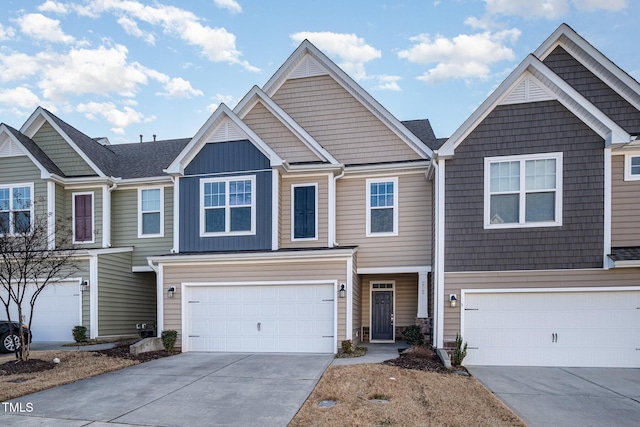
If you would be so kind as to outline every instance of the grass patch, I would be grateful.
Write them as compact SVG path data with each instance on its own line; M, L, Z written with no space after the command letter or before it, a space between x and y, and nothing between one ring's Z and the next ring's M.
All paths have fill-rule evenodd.
M360 357L365 355L367 351L367 347L353 347L351 351L349 352L343 351L345 350L339 349L339 350L335 357L338 358L349 358Z
M65 347L77 347L93 345L112 343L113 341L90 339L91 340L80 341L82 342L76 342L63 344L60 346Z
M310 396L291 423L289 427L326 426L346 425L355 427L362 426L392 425L405 426L417 425L452 426L510 426L527 427L522 421L473 377L469 377L408 369L379 364L360 364L356 365L339 366L333 365L328 368ZM320 408L318 402L330 398L339 402L336 406L329 408ZM384 396L391 401L383 405L367 401L372 396Z

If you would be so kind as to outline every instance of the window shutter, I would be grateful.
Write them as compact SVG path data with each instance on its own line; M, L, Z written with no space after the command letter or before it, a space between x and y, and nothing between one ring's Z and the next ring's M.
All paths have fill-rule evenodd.
M93 226L92 209L92 195L75 195L75 241L79 242L90 241L92 240L92 230Z
M294 238L311 238L315 237L315 186L311 186L307 187L294 187Z

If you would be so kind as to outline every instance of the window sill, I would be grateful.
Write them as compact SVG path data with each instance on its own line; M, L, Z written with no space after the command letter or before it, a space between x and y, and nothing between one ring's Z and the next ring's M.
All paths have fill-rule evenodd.
M506 229L529 228L556 227L561 227L563 223L552 221L548 221L544 222L537 222L521 223L489 224L485 224L484 229Z

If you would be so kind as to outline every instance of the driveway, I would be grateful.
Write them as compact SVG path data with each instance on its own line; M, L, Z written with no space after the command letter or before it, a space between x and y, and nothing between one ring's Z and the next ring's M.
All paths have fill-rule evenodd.
M468 371L478 379L531 427L556 425L565 427L570 426L637 426L640 419L640 369L604 368L564 368L467 366Z
M115 423L119 425L188 426L286 426L308 397L325 370L333 359L333 355L305 354L186 353L152 361L117 371L25 396L3 404L0 408L0 426L28 426L37 425L84 426L93 420L93 426Z

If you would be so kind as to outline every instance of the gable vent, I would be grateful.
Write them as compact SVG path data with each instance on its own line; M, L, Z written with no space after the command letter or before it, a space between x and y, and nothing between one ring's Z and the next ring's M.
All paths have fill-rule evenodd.
M10 137L6 135L2 135L4 136L0 136L0 157L12 157L21 156L25 155L25 154L21 147L13 141L12 141Z
M206 142L216 142L235 141L240 140L247 139L247 135L232 122L230 120L226 119L215 131L212 135Z
M525 75L500 103L500 105L543 101L555 99L555 97L551 96L538 80L529 75Z
M290 75L289 78L301 78L322 75L328 74L324 67L313 58L307 55L298 66L294 70Z

